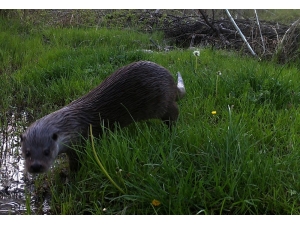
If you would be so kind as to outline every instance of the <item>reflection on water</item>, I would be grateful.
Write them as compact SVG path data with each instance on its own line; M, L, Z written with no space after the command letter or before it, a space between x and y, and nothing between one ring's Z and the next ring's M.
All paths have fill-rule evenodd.
M25 180L23 174L23 169L22 160L18 157L11 155L6 155L2 164L0 174L0 180L1 178L0 187L0 214L22 214L26 211L25 202Z
M17 135L19 128L15 125L17 125L17 121L14 115L12 115L10 120L6 124L2 124L0 136L0 157L1 155L0 162L0 214L24 214L26 210L25 201L25 179L23 173L24 168L23 165L23 161L19 153L18 135Z
M22 126L26 121L26 113L23 113L21 118L16 118L13 114L10 120L6 124L2 124L0 132L0 215L15 214L35 214L36 207L35 206L35 201L33 197L28 197L31 198L26 200L26 196L33 196L30 194L25 195L25 190L31 192L34 188L32 176L29 174L24 172L23 160L20 154L20 149L19 136L24 130ZM47 200L43 203L42 210L46 213L50 209Z

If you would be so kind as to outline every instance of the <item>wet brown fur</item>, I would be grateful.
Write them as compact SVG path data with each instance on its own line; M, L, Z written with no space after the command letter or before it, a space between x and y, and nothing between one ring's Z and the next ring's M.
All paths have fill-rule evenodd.
M103 126L109 129L114 129L114 125L118 124L122 127L126 126L134 121L138 121L150 119L161 119L169 126L177 120L179 111L176 101L184 95L185 91L177 87L172 76L168 70L161 66L152 62L146 61L138 61L130 64L119 69L102 82L101 84L84 96L72 102L68 105L36 121L21 135L22 153L25 159L25 168L32 173L39 173L47 171L53 163L57 155L64 152L68 154L70 162L70 169L75 171L78 166L75 152L70 146L77 143L81 137L87 138L90 123L92 126L94 136L100 135L103 130Z

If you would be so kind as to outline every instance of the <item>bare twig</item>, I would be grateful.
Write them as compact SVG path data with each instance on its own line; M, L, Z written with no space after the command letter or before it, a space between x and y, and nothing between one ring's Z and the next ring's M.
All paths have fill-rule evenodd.
M254 14L255 12L256 19L260 34L263 48L263 51L262 56L265 52L265 45L261 30L261 29L258 17L256 10L255 8L254 10Z
M274 31L276 35L277 41L278 43L279 41L279 36L277 31L275 27L273 26L270 27L274 30Z
M208 20L206 15L202 9L197 10L199 11L199 12L202 16L204 20L209 27L216 32L219 37L219 33L218 29L215 29L217 28L212 25L214 24L211 24Z
M226 12L230 20L243 40L246 44L248 48L253 56L258 57L256 53L253 50L243 34L235 22L230 13L228 10L229 9L225 9Z
M195 34L192 34L192 37L190 43L190 47L189 45L190 48L194 47L194 40L196 36Z
M157 47L160 52L162 48L161 49L161 45L160 47L151 37L150 40L150 41Z
M295 30L295 29L300 22L300 19L297 20L293 23L289 29L288 28L284 35L281 41L281 45L283 42L286 38L287 34Z
M283 51L287 52L284 54L286 54L290 51L292 46L296 46L297 45L293 42L295 41L291 41L288 39L292 39L293 35L292 35L296 30L296 29L300 22L300 19L298 19L287 29L280 42L278 42L278 45L276 51L277 58Z

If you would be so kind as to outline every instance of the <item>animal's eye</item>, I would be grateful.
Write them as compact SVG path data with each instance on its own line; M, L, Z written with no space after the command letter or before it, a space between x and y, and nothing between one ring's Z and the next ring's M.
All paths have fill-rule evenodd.
M45 149L44 151L44 155L47 156L49 156L50 152L50 150L49 149Z
M56 141L58 137L59 136L55 133L53 133L52 138L55 142Z
M26 150L25 153L25 158L31 157L30 156L31 154L29 150Z

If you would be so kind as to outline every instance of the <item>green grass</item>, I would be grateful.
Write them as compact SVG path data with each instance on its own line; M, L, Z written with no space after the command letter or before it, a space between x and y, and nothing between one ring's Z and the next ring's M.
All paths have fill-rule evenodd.
M15 26L11 26L3 21L0 27L8 31L0 33L0 39L3 44L2 49L5 53L0 61L1 73L6 74L5 79L12 84L8 87L4 83L2 91L4 96L6 92L11 92L11 86L13 86L13 99L9 102L5 99L1 100L2 104L15 104L29 108L33 108L38 104L50 104L50 108L56 105L62 105L67 103L94 87L98 85L103 78L107 76L114 70L128 62L137 61L143 58L144 53L136 50L146 49L150 47L149 35L139 33L131 31L123 32L116 29L112 30L104 28L100 30L92 29L88 30L68 29L49 29L41 31L29 30ZM163 37L155 32L152 36L155 40Z
M300 10L298 9L278 9L264 10L262 9L257 11L260 19L270 21L279 21L284 24L290 25L298 19L299 19L300 15Z
M5 32L0 32L0 39L8 43L1 48L1 75L4 79L0 84L0 91L3 96L0 101L2 113L16 109L26 110L34 120L55 110L86 93L119 67L141 59L154 61L169 69L174 76L177 71L181 72L186 86L187 96L179 102L180 114L176 127L171 131L159 121L155 120L133 124L128 127L112 132L106 132L102 138L94 137L94 142L87 140L85 153L79 153L84 165L79 172L66 180L63 176L66 164L57 164L51 172L37 177L35 195L43 197L45 185L51 189L51 214L300 214L299 161L300 157L298 140L300 127L298 110L300 102L299 69L292 65L279 65L242 56L231 52L202 49L196 65L195 57L191 50L177 50L166 52L145 53L140 49L151 49L150 35L129 30L105 29L73 29L67 28L36 30L0 21L1 29L5 27ZM162 42L162 34L152 34L153 39ZM152 204L153 199L160 202L156 205ZM100 168L97 157L104 167ZM211 111L217 111L216 115L212 115Z

